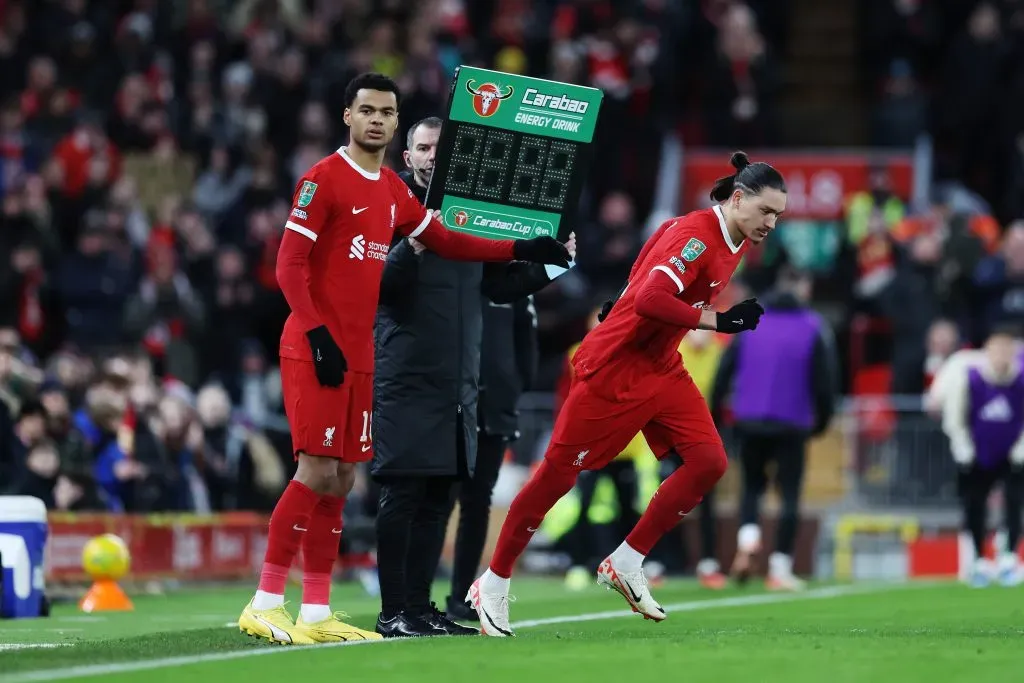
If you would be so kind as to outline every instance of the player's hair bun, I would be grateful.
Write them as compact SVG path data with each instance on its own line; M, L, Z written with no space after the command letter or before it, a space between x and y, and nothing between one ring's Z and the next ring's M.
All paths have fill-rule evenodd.
M747 155L741 151L736 151L731 156L730 163L735 170L735 174L717 179L709 194L712 200L722 202L729 198L739 184L744 191L754 195L759 194L766 186L786 193L786 187L783 177L778 171L768 164L763 162L751 163Z
M745 152L737 151L732 154L730 159L730 163L738 172L750 165L750 161Z

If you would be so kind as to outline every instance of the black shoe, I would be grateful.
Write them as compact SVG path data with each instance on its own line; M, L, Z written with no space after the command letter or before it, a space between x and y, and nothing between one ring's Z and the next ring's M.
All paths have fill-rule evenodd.
M436 628L422 619L403 610L389 619L385 620L383 614L379 614L375 630L385 638L408 637L420 637L445 635L444 631Z
M461 625L453 620L437 609L436 605L432 601L429 611L418 615L420 619L437 629L443 631L448 635L460 636L479 635L479 628L473 628Z
M465 601L455 599L454 596L449 596L446 602L446 614L451 619L463 621L479 622L479 616L476 611Z

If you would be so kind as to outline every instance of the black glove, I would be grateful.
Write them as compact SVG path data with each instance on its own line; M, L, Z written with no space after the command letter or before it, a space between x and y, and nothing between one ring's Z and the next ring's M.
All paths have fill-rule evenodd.
M551 236L545 236L526 240L517 240L514 244L514 249L513 253L515 260L527 261L537 263L556 265L565 268L569 267L570 255L566 246Z
M331 336L326 326L321 326L306 332L310 345L317 379L322 386L329 387L338 387L343 383L344 374L347 370L347 362L341 350Z
M724 333L733 334L748 330L752 330L756 328L764 311L763 307L754 299L748 299L737 304L724 313L717 313L716 331Z
M615 302L611 300L606 300L603 304L600 312L597 317L599 322L603 322L607 317L610 313L612 309Z

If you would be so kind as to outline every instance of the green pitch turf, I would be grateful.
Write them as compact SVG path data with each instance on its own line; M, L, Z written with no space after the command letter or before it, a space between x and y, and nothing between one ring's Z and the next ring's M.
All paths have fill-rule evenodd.
M58 607L50 619L0 622L0 683L64 680L164 683L252 683L256 681L425 681L506 683L560 681L631 683L664 679L684 681L818 683L1024 681L1024 591L994 587L978 591L956 585L856 586L817 587L801 595L766 595L756 588L707 593L688 582L674 582L658 589L655 595L670 609L669 619L658 625L624 612L625 603L615 594L596 588L572 594L555 581L521 580L514 583L513 623L519 622L517 639L451 638L366 643L354 646L271 647L243 636L229 626L249 598L249 588L227 588L138 597L134 613L81 615L71 606ZM333 606L346 609L356 625L372 629L378 604L354 586L336 587Z

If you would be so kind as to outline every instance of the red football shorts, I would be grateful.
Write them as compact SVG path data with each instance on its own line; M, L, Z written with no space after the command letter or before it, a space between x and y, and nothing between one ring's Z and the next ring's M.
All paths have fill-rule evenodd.
M641 431L655 456L660 460L673 450L680 452L695 444L722 444L705 400L687 373L646 378L644 389L619 392L600 383L602 372L587 379L574 381L557 419L545 457L553 462L583 470L600 470L622 452L631 440Z
M363 462L372 459L372 409L373 375L346 371L343 384L337 388L322 387L318 382L312 362L281 358L281 377L285 409L291 433L294 453L301 451L311 455L334 457L346 462Z

